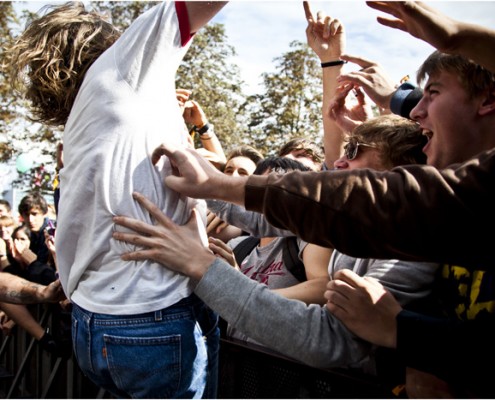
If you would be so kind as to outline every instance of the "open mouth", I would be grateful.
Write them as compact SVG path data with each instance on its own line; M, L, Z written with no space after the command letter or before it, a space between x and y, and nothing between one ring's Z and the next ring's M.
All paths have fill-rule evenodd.
M426 144L422 149L423 153L427 154L427 150L430 144L432 136L433 136L433 132L429 130L425 129L422 130L422 135L426 136L428 140Z

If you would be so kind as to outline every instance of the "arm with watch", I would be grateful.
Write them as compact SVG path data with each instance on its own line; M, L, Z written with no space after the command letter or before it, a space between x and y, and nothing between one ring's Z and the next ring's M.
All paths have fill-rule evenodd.
M213 163L215 166L219 165L223 166L227 160L222 146L214 131L214 128L212 124L208 122L205 112L197 102L193 100L187 100L184 105L184 110L183 112L184 120L188 125L192 125L190 132L193 135L198 134L204 151L200 151L200 153Z

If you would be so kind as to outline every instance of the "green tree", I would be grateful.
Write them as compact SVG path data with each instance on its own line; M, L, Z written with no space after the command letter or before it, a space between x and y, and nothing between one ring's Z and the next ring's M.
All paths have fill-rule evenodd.
M10 159L15 151L9 138L9 134L10 126L16 118L15 107L16 99L13 95L11 88L7 79L7 72L3 66L5 59L5 49L11 44L13 35L12 36L11 26L18 23L13 6L11 2L0 2L0 65L2 65L2 72L0 75L0 130L1 134L0 139L0 161L4 162Z
M228 45L224 24L208 24L194 36L194 40L178 71L176 82L177 87L192 90L192 99L196 100L204 110L210 122L214 124L216 133L223 145L226 152L231 148L237 145L243 134L243 127L246 123L241 112L241 105L246 101L242 89L243 82L240 77L240 72L238 66L228 61L230 58L236 55L234 47Z
M33 122L29 119L29 114L27 105L20 94L12 88L8 79L10 72L7 68L8 47L12 44L21 28L27 20L36 16L36 14L23 10L18 17L13 6L14 2L0 2L0 65L2 65L2 74L0 74L0 130L1 134L0 145L0 162L14 162L19 154L36 148L41 156L47 156L48 160L53 159L55 155L55 143L61 138L61 132L56 129L49 128ZM25 173L20 173L16 183L22 187L29 186L34 182L35 168L43 165L41 160L35 159L33 170ZM44 176L54 173L54 166L47 165Z
M318 59L305 43L294 41L290 43L290 50L274 60L276 64L276 72L262 74L264 93L252 95L244 106L250 115L249 130L249 135L254 141L254 146L266 154L273 154L285 143L289 140L296 137L305 137L320 143L322 132L321 106L322 102L322 91L321 70Z

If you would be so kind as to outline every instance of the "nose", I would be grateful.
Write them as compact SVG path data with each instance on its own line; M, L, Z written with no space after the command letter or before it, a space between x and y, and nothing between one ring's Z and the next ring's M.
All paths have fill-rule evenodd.
M341 157L334 162L334 169L347 169L349 168L349 164L346 156L345 155Z
M426 117L426 111L425 98L423 97L418 103L411 111L410 114L410 118L414 120L414 121L418 121Z

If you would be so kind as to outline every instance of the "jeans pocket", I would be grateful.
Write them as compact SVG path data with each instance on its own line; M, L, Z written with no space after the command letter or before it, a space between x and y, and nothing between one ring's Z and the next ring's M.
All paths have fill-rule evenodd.
M181 375L181 335L174 335L155 337L126 337L104 334L104 338L108 369L117 387L135 398L152 397L173 398L180 385Z

